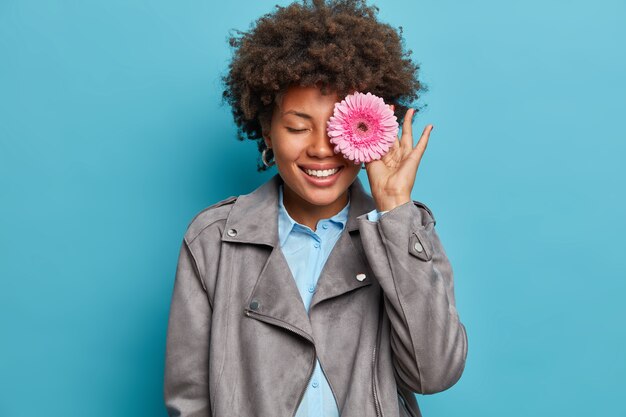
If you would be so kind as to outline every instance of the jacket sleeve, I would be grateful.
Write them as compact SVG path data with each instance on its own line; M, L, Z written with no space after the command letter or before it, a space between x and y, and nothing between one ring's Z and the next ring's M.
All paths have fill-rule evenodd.
M430 212L417 202L407 202L382 215L377 222L369 221L366 215L358 216L359 228L366 256L383 290L385 311L391 323L391 337L390 341L396 378L399 384L417 393L430 394L446 390L456 383L464 370L467 353L467 337L465 327L460 321L456 310L452 269L435 229L435 222Z
M164 398L169 417L206 417L210 415L208 376L209 346L212 310L206 288L188 242L184 239L181 245L170 308L167 334L164 385Z

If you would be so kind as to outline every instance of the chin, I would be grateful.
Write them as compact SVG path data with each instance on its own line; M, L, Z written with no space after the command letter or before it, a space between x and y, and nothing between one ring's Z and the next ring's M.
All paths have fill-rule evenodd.
M306 199L309 203L313 205L322 207L331 205L334 203L341 197L342 193L334 193L330 196L326 198L315 198L317 197L306 198Z

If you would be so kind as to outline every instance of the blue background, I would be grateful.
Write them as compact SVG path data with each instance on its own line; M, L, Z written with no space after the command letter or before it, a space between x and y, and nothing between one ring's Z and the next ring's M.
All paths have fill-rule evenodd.
M0 6L0 415L4 417L59 416L164 416L162 380L167 317L179 246L188 221L201 209L228 196L250 192L276 172L256 173L256 144L237 141L229 108L221 105L221 79L230 55L227 38L229 28L246 30L250 22L273 9L274 1L247 0L228 3L109 0L96 2L3 0ZM416 179L413 198L427 203L436 215L438 230L454 268L458 310L469 334L469 354L465 373L456 385L443 393L418 397L425 416L626 416L623 390L626 371L625 274L626 199L624 193L626 65L626 4L622 1L464 1L379 1L381 20L404 28L406 43L422 67L421 78L431 89L420 102L429 106L416 117L414 129L435 126Z

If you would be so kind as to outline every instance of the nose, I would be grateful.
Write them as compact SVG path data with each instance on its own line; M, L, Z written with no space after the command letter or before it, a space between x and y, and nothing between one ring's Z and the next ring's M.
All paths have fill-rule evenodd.
M322 131L318 131L315 135L311 135L311 139L309 144L307 148L307 152L308 156L322 159L331 157L335 155L334 150L334 145L330 142L330 138L327 134L326 130Z

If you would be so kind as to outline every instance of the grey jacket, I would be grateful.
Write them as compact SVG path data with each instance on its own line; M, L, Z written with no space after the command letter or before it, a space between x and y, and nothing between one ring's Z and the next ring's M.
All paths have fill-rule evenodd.
M164 389L164 400L170 416L255 417L293 417L312 374L316 355L330 385L342 417L371 417L422 416L413 393L431 394L445 390L457 382L464 369L467 352L467 334L455 307L452 269L436 232L434 216L425 205L416 201L406 203L386 213L377 223L366 219L366 214L376 206L357 177L349 189L351 202L346 226L322 270L308 315L278 241L278 186L283 179L277 174L251 193L226 199L203 210L191 221L182 241L171 303L167 338Z

